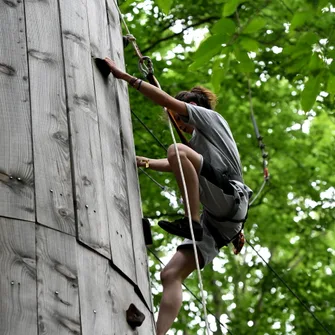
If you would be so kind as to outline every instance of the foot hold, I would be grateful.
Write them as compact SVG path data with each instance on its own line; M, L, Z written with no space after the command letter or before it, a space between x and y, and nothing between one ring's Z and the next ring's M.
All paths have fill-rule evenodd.
M137 327L141 326L145 318L145 315L137 309L137 308L134 304L130 304L130 305L127 311L126 310L127 319L127 323L132 327L130 328L134 329Z

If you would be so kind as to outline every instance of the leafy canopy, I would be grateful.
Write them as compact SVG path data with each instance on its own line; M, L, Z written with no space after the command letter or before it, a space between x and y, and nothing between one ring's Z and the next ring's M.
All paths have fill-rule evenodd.
M209 310L227 326L232 334L276 335L283 334L327 334L317 320L331 333L335 332L334 320L335 298L333 281L335 268L334 204L335 162L334 147L335 131L334 116L335 70L334 0L277 0L267 1L215 0L210 2L202 0L148 0L143 2L128 0L120 4L130 30L135 36L143 54L152 57L156 75L163 89L173 95L179 91L201 84L215 91L219 99L217 111L223 115L230 125L239 148L244 169L245 182L256 191L262 181L262 160L250 118L249 92L251 93L253 109L269 155L270 182L252 207L245 229L247 239L255 249L298 296L315 318L301 304L248 244L240 256L234 256L229 248L224 248L217 259L202 272ZM152 218L152 228L154 240L153 251L166 262L180 240L164 234L155 223L161 217L174 218L182 211L176 184L172 175L146 170L159 186L139 170L143 212L145 216ZM167 148L171 143L168 128L160 107L154 105L135 91L130 91L132 109ZM170 334L205 334L201 304L185 291L185 302ZM153 158L165 157L166 152L134 116L133 125L137 155ZM155 308L158 308L161 292L159 277L160 264L151 256L150 267ZM138 75L137 60L132 49L129 45L125 50L128 72ZM213 334L224 334L228 331L210 316L209 320ZM185 282L199 298L200 296L196 275ZM247 87L250 79L251 91Z

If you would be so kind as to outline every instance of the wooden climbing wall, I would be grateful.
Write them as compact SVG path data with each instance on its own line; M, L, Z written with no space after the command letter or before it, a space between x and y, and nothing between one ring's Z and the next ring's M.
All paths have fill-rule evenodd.
M124 334L154 334L154 327L147 259L142 227L140 202L127 86L111 77L104 78L95 65L94 58L109 56L124 68L123 49L120 20L114 0L0 0L0 269L0 335L69 334L105 335ZM132 302L146 315L143 325L134 330L126 323L126 311Z

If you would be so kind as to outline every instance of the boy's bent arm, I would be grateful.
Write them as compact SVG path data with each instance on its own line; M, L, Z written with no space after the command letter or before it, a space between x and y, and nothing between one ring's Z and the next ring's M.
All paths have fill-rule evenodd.
M149 159L149 167L150 169L162 172L172 172L171 167L166 157L163 159Z
M140 156L136 156L137 166L140 167L150 168L150 169L162 172L172 172L170 165L167 158L159 159L153 159L145 157Z

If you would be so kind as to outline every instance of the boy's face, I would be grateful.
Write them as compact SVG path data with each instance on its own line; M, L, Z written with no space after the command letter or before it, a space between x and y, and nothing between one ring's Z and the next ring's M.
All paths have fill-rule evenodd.
M172 112L175 119L179 127L183 132L187 133L192 134L194 127L190 126L190 125L183 122L178 114Z

